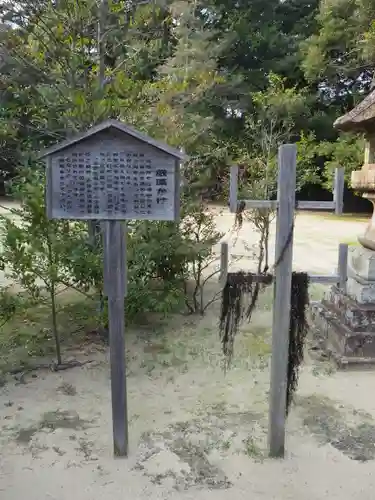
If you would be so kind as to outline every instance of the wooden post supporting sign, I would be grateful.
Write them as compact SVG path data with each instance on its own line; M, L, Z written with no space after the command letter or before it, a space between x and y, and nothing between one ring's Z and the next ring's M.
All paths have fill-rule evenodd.
M126 457L128 453L128 426L127 403L125 348L125 314L124 301L126 293L126 246L124 222L111 220L104 223L104 287L108 300L108 312L111 382L112 414L113 428L114 456Z

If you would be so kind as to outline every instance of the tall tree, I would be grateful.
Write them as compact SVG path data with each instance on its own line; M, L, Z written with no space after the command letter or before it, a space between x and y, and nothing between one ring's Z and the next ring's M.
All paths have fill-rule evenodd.
M341 106L352 107L356 98L356 94L368 91L372 80L375 61L371 57L369 48L373 22L375 15L375 2L371 0L321 0L317 18L318 30L302 44L302 50L305 56L303 63L303 68L307 77L318 82L320 91L331 104L337 103Z
M362 99L370 89L373 78L375 63L372 40L373 20L375 16L375 2L371 0L321 0L317 17L317 31L300 44L303 57L302 67L308 80L317 90L317 113L315 123L317 160L323 162L329 179L333 166L340 164L346 168L348 181L352 170L358 168L362 162L362 138L348 134L339 136L332 126L335 119L351 109Z

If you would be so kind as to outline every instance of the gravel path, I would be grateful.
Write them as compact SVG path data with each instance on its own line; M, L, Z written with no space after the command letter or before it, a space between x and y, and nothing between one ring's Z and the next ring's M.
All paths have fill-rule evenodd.
M295 269L306 270L318 274L334 272L337 265L338 253L338 246L340 242L356 242L358 234L363 233L366 226L366 222L335 219L308 213L301 213L296 216L293 253ZM256 245L259 237L251 223L245 220L243 226L238 235L238 239L232 230L234 217L228 210L215 209L218 230L226 234L221 241L228 241L230 255L242 257L240 262L232 268L245 268L253 265L249 247ZM271 232L270 258L272 263L274 255L275 223L273 222Z

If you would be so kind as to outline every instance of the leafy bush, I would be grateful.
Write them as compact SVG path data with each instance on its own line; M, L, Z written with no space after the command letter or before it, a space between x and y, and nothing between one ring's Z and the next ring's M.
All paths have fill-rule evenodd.
M11 280L27 293L33 303L49 304L51 309L51 330L55 341L58 364L61 364L61 352L58 328L58 308L55 297L63 288L71 288L93 298L103 293L103 249L100 243L93 248L90 244L86 224L74 221L49 220L46 214L44 188L45 184L44 171L35 164L21 171L11 186L12 193L20 204L19 208L11 208L8 215L3 215L1 220L2 246L0 253L0 266ZM204 312L203 287L207 280L206 271L215 258L212 247L222 237L215 229L213 217L200 202L193 202L185 197L183 202L181 223L137 221L128 221L127 244L127 279L126 316L128 321L147 312L167 313L181 307L185 300L190 312ZM17 310L16 299L7 301L5 322ZM194 284L191 296L186 285L191 278ZM101 321L105 323L106 305L100 312ZM10 297L8 292L4 299Z
M218 273L219 269L212 269L211 266L218 260L213 247L222 239L223 234L217 231L213 213L207 210L207 207L201 202L188 201L186 204L184 217L181 226L181 231L184 243L184 253L186 261L185 276L185 302L189 312L203 314L207 308L218 296L214 295L211 299L205 300L204 293L204 288L208 280ZM188 280L193 280L193 287L191 293L188 293Z
M2 222L3 246L0 257L0 266L12 281L28 292L33 299L42 302L48 299L51 304L51 310L52 332L55 339L57 360L61 365L61 356L57 322L56 296L60 285L67 287L74 287L82 285L82 292L90 288L90 283L87 279L83 280L81 275L75 276L71 274L72 262L71 257L80 252L85 261L91 261L87 254L87 249L83 243L83 226L67 221L48 220L46 213L44 199L44 172L37 168L23 170L12 185L12 193L20 203L20 208L10 208L10 216L2 216Z

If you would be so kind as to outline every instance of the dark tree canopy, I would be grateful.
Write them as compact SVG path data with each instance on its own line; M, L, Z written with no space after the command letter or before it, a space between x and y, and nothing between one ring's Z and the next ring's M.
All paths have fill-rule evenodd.
M345 161L348 173L358 166L359 137L340 136L332 125L336 118L346 112L368 93L372 82L375 60L375 0L225 0L133 2L114 0L102 2L106 16L96 0L25 0L16 4L3 1L0 11L5 29L1 29L2 69L0 80L1 116L2 172L11 172L32 152L69 134L107 117L120 118L178 146L184 146L192 156L191 181L221 195L227 174L227 164L235 160L245 165L250 178L258 178L265 164L272 165L279 141L292 140L299 144L302 168L307 172L304 182L325 183L336 157ZM347 146L348 155L342 159L343 141ZM267 148L260 138L269 137Z

